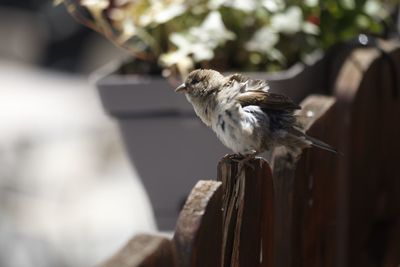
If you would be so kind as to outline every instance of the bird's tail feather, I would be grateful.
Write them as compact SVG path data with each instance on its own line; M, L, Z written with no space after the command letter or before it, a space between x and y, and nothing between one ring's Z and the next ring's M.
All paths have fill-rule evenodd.
M306 139L311 142L311 145L315 147L317 147L321 149L326 150L335 154L341 154L334 148L328 144L322 141L310 136L306 135L305 134Z
M311 146L313 146L330 152L336 154L343 155L342 153L338 151L330 145L316 138L310 136L304 133L304 131L300 128L296 126L294 126L288 131L292 134L298 137L304 137L307 141L311 143Z

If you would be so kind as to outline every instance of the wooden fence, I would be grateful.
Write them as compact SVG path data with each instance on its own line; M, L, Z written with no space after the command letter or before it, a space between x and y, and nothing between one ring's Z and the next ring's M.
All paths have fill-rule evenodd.
M190 194L180 214L172 239L154 235L137 235L113 257L100 266L111 267L213 266L268 267L351 267L396 267L400 266L400 167L400 83L400 47L396 44L384 42L383 47L388 54L384 58L379 50L372 48L355 49L344 63L338 75L331 96L312 95L303 101L301 114L307 133L323 140L337 148L344 155L334 155L318 149L305 149L298 160L291 159L284 149L277 150L269 165L264 159L256 159L251 162L252 168L247 167L238 175L236 162L224 159L218 164L218 181L199 181Z

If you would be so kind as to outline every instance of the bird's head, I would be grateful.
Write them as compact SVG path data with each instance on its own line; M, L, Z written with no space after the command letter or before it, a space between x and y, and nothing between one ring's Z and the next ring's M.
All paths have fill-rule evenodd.
M209 69L199 69L191 72L185 80L183 84L176 88L175 92L181 92L185 94L190 97L200 97L209 95L209 93L213 92L219 89L223 82L223 76L217 71Z

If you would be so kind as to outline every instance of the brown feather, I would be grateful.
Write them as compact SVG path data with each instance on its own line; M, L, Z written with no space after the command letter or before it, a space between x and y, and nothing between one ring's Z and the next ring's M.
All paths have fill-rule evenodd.
M249 78L243 75L237 73L235 74L230 75L226 78L230 81L245 82L248 80L249 80Z
M245 106L253 105L260 106L262 109L273 110L292 111L297 109L301 109L301 107L293 102L290 98L279 94L262 91L255 91L251 90L253 91L248 91L240 95L236 98L239 103L244 107Z
M269 90L269 86L267 82L263 80L256 79L252 79L246 76L239 74L234 74L227 77L227 84L225 84L229 87L233 82L237 82L242 84L246 87L256 91L260 90L261 91L267 91Z

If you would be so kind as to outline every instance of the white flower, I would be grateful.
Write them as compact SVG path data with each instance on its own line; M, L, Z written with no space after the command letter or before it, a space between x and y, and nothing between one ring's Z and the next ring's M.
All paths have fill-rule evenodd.
M95 8L101 10L102 10L106 9L109 5L109 1L107 0L82 0L81 5L87 7L89 9Z
M302 22L302 12L300 8L296 6L292 6L287 9L286 12L273 15L271 18L271 28L277 32L281 32L287 34L293 34L300 31L303 23Z
M307 21L303 23L302 28L303 32L308 33L306 34L318 35L320 32L320 30L318 26L314 24Z
M354 9L356 5L355 0L340 0L341 4L345 9L349 9L350 10Z
M285 7L285 2L282 0L263 0L262 3L262 4L268 11L273 13L276 12L282 11Z
M160 63L168 67L177 64L182 61L187 61L187 60L189 57L187 51L181 50L178 50L164 54L161 55L159 61L160 59Z
M275 60L283 64L287 63L286 62L286 59L284 55L277 49L274 48L270 50L268 56L273 60Z
M214 50L220 45L226 42L226 41L234 39L234 34L226 29L223 23L220 13L217 11L213 11L208 15L200 26L190 28L186 33L172 33L169 40L177 47L177 50L166 54L163 54L160 59L162 63L168 66L176 64L181 60L191 55L196 62L207 60L211 60L214 56Z
M136 34L136 27L134 23L131 18L127 16L124 19L122 22L122 32L119 38L120 43L121 42L125 42L126 41Z
M196 44L194 44L192 49L193 59L197 62L198 62L206 60L210 60L214 57L214 53L212 47L207 46L206 44L198 43Z
M184 4L175 4L167 7L157 14L154 21L157 23L164 23L182 14L186 11L186 8Z
M210 10L214 10L218 9L222 6L224 6L239 10L246 12L251 12L257 9L257 2L259 2L259 0L211 0L209 1L208 2L208 7Z
M172 33L170 37L170 41L176 46L179 47L183 46L190 45L190 43L184 35L180 33Z
M226 0L209 0L207 5L210 10L214 10L218 9L228 1Z
M148 11L140 17L139 22L141 26L146 26L152 23L162 24L176 17L181 15L187 11L187 8L184 2L171 2L173 3L168 2L166 3L164 2L157 1L153 3Z
M212 11L205 19L202 24L198 27L192 27L189 31L190 34L197 37L199 41L205 43L209 42L214 47L227 41L227 40L231 40L235 38L234 33L226 29L225 25L223 23L221 15L218 11Z
M241 10L245 12L251 12L257 9L257 1L255 0L230 0L226 5L236 9Z
M279 39L279 35L268 27L264 27L256 31L252 38L246 45L246 49L250 51L255 51L265 53L267 53L278 43Z
M100 20L102 20L102 13L109 5L109 1L107 0L82 0L81 5L86 7L94 18ZM104 27L104 22L103 25Z
M380 18L382 19L387 17L388 15L388 13L380 2L376 0L367 0L364 7L364 12L370 16L376 18Z
M178 48L177 50L172 52L161 55L160 59L161 63L167 66L171 66L179 63L180 61L185 60L191 55L196 62L213 59L214 55L212 47L207 46L207 44L199 43L193 43L194 40L190 40L190 36L185 36L181 34L175 34L171 36L171 40Z
M306 6L311 7L316 7L318 4L318 0L305 0L304 2Z
M274 47L279 41L279 34L270 29L271 28L266 26L258 30L257 30L250 41L246 43L246 49L250 51L257 52L267 55L270 59L279 61L280 63L285 61L283 54Z

